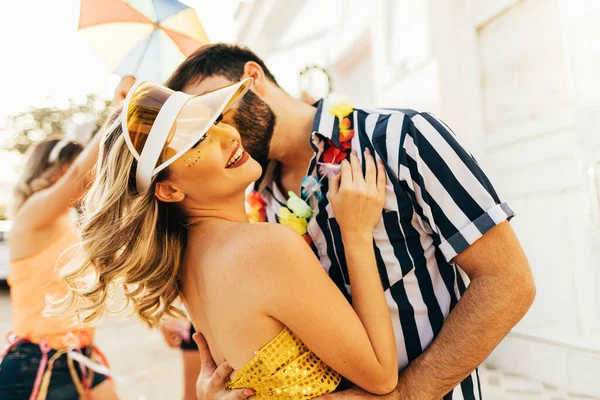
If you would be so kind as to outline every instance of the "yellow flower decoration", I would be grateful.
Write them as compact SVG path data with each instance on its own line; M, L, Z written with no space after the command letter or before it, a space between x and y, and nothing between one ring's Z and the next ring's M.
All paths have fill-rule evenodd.
M266 203L261 196L257 191L253 191L246 197L246 201L248 206L248 210L247 214L249 221L253 223L262 222L266 222Z
M334 115L341 121L347 116L353 112L354 108L353 104L348 101L343 101L337 103L331 104L328 109L328 112Z
M301 235L307 234L307 222L306 218L300 218L293 214L289 209L285 207L281 207L280 212L279 218L279 222L282 224L290 227L297 231Z
M247 212L247 216L250 222L252 223L265 222L262 216L264 214L259 210L251 210Z

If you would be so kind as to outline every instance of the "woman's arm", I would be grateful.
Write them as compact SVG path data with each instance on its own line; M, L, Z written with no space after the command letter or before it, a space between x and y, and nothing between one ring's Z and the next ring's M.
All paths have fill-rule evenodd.
M30 196L18 211L16 218L19 218L19 225L34 229L44 226L50 223L72 206L81 198L93 178L92 170L97 160L103 127L95 136L62 176L53 185ZM114 92L113 105L122 101L135 82L135 77L125 76L121 80Z
M74 205L83 194L91 181L92 177L91 171L97 159L101 134L100 131L92 140L81 153L73 162L62 176L51 186L35 193L28 198L18 211L16 218L18 218L20 226L26 226L30 229L36 229L45 226L52 222L60 215Z
M364 179L359 160L354 153L350 156L350 163L343 161L340 175L330 181L330 201L342 235L352 291L352 306L363 323L378 360L387 371L395 376L394 385L397 380L398 363L395 339L388 306L383 292L377 267L373 244L373 229L380 219L385 197L386 176L383 164L379 161L379 171L376 171L375 162L368 148L364 153L365 167L365 175Z
M394 390L397 380L397 359L395 341L388 309L377 270L372 239L372 229L381 213L382 197L375 196L366 190L376 188L374 163L369 167L367 173L370 186L366 185L358 190L351 177L350 164L345 162L340 185L331 195L337 199L338 210L344 210L345 204L353 203L354 211L358 211L361 215L353 215L353 224L342 224L344 231L344 241L352 285L354 309L327 275L310 249L296 232L281 226L269 226L269 233L256 242L252 263L262 265L263 276L258 276L257 293L264 293L262 306L268 315L278 320L290 328L314 353L335 370L359 386L372 393L384 394ZM385 176L382 172L380 187L385 188Z

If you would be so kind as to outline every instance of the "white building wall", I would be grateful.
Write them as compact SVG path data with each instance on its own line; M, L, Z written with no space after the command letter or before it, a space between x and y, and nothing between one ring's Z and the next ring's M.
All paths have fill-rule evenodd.
M518 214L512 223L529 257L539 291L531 311L489 358L509 371L524 374L576 393L600 396L596 381L600 373L600 289L600 211L600 200L587 171L600 160L600 50L600 2L589 0L381 0L367 2L355 0L305 1L256 0L241 5L239 15L243 28L239 41L258 51L284 88L297 97L300 93L298 74L306 65L319 64L334 73L335 91L348 95L358 106L415 108L434 112L447 122L478 157L503 198L509 201ZM248 15L267 15L259 24L269 27L265 34L246 35L244 31L260 31ZM272 12L280 2L287 5Z

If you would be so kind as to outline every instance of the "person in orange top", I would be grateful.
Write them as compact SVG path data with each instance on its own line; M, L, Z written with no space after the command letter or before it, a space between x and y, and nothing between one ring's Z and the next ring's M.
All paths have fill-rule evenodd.
M11 213L13 225L8 242L10 261L8 282L11 288L12 314L12 330L4 357L0 357L0 398L5 400L18 399L77 399L112 400L118 398L112 381L103 372L102 364L107 365L104 357L93 344L94 328L79 329L76 313L54 316L44 315L47 297L64 296L68 291L68 286L59 276L58 271L74 257L74 247L79 241L78 230L73 220L71 211L76 205L93 178L91 171L97 160L101 135L97 134L84 149L80 144L64 139L51 139L40 142L31 150L15 189ZM118 87L115 93L115 101L122 100ZM76 351L89 360L73 355Z

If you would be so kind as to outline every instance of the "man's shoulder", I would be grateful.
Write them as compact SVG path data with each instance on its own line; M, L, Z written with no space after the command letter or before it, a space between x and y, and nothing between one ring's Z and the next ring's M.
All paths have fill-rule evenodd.
M383 139L389 141L389 145L397 146L402 149L407 136L412 136L422 122L431 119L431 113L409 108L357 108L359 126L366 130L370 140L375 141Z
M411 119L416 116L423 114L423 112L415 109L409 108L395 108L383 107L379 108L357 108L354 110L364 113L368 115L387 115L397 117L407 117Z
M385 133L390 133L389 127L392 126L397 128L398 133L404 129L410 130L414 127L416 127L424 122L428 124L436 124L440 121L430 112L409 108L387 108L357 108L355 109L365 120L372 119L376 120L375 123L367 126L371 127L379 125L386 126ZM392 133L394 130L392 127Z
M411 135L411 132L418 132L422 135L427 136L449 135L456 136L452 130L439 118L431 112L407 108L375 108L371 109L367 108L356 109L359 113L363 113L363 118L376 118L376 123L367 126L372 127L380 124L386 129L380 129L379 135L383 135L391 133L400 133L401 129L404 134ZM390 125L396 128L389 129Z

